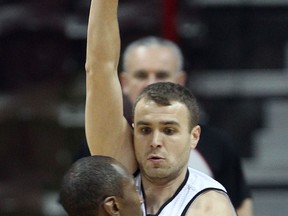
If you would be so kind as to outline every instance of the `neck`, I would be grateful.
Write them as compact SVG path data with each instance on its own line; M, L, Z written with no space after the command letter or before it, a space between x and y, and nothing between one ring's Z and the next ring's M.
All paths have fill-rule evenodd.
M179 175L172 179L167 180L163 179L158 179L157 182L154 178L153 180L145 178L145 176L141 176L142 180L142 184L145 192L145 198L146 208L147 214L156 214L164 203L175 194L175 193L181 185L185 179L187 171L185 170L186 171L179 174Z

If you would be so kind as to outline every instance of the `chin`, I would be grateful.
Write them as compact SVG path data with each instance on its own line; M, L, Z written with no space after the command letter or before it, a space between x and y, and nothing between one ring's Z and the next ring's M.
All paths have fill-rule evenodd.
M146 174L151 178L164 178L168 175L170 174L167 173L167 169L159 168L149 168L151 169L147 170Z

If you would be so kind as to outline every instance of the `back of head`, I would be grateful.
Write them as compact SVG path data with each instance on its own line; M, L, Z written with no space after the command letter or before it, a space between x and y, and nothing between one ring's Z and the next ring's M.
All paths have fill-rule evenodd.
M194 96L187 88L181 85L175 83L167 82L159 82L157 83L151 84L144 88L142 92L138 97L135 104L134 105L134 111L138 102L142 99L149 101L153 101L160 105L167 106L171 104L171 102L178 102L183 103L187 107L190 114L190 124L191 128L197 125L199 121L199 109L196 98Z
M101 205L104 199L109 196L123 196L122 186L123 178L123 173L118 172L112 164L119 164L112 158L104 156L91 156L89 157L82 158L75 162L71 167L66 173L63 178L61 187L60 192L60 202L69 215L70 216L97 216Z

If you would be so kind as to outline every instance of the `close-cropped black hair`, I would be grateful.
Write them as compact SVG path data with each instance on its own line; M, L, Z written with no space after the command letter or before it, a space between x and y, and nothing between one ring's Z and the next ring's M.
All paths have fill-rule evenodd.
M70 216L88 216L93 215L95 216L98 209L106 197L111 196L116 196L123 197L123 175L117 171L113 165L115 162L114 158L103 156L88 156L80 159L76 161L66 173L63 178L61 187L60 192L60 202L69 215Z

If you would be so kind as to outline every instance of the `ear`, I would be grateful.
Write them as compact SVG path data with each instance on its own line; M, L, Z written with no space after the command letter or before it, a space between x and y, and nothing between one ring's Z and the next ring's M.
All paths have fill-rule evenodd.
M179 71L177 77L177 83L183 86L185 86L186 82L187 75L185 71Z
M124 71L120 73L119 76L120 81L122 88L123 93L124 93L126 96L129 90L128 89L128 83L129 81L128 74Z
M117 198L115 196L111 196L106 198L105 199L103 205L104 208L107 213L112 216L113 215L120 215L120 211L119 204L117 201Z
M191 146L194 150L195 149L197 145L200 138L201 131L201 127L199 125L195 126L192 130L191 133L190 137L191 135Z

